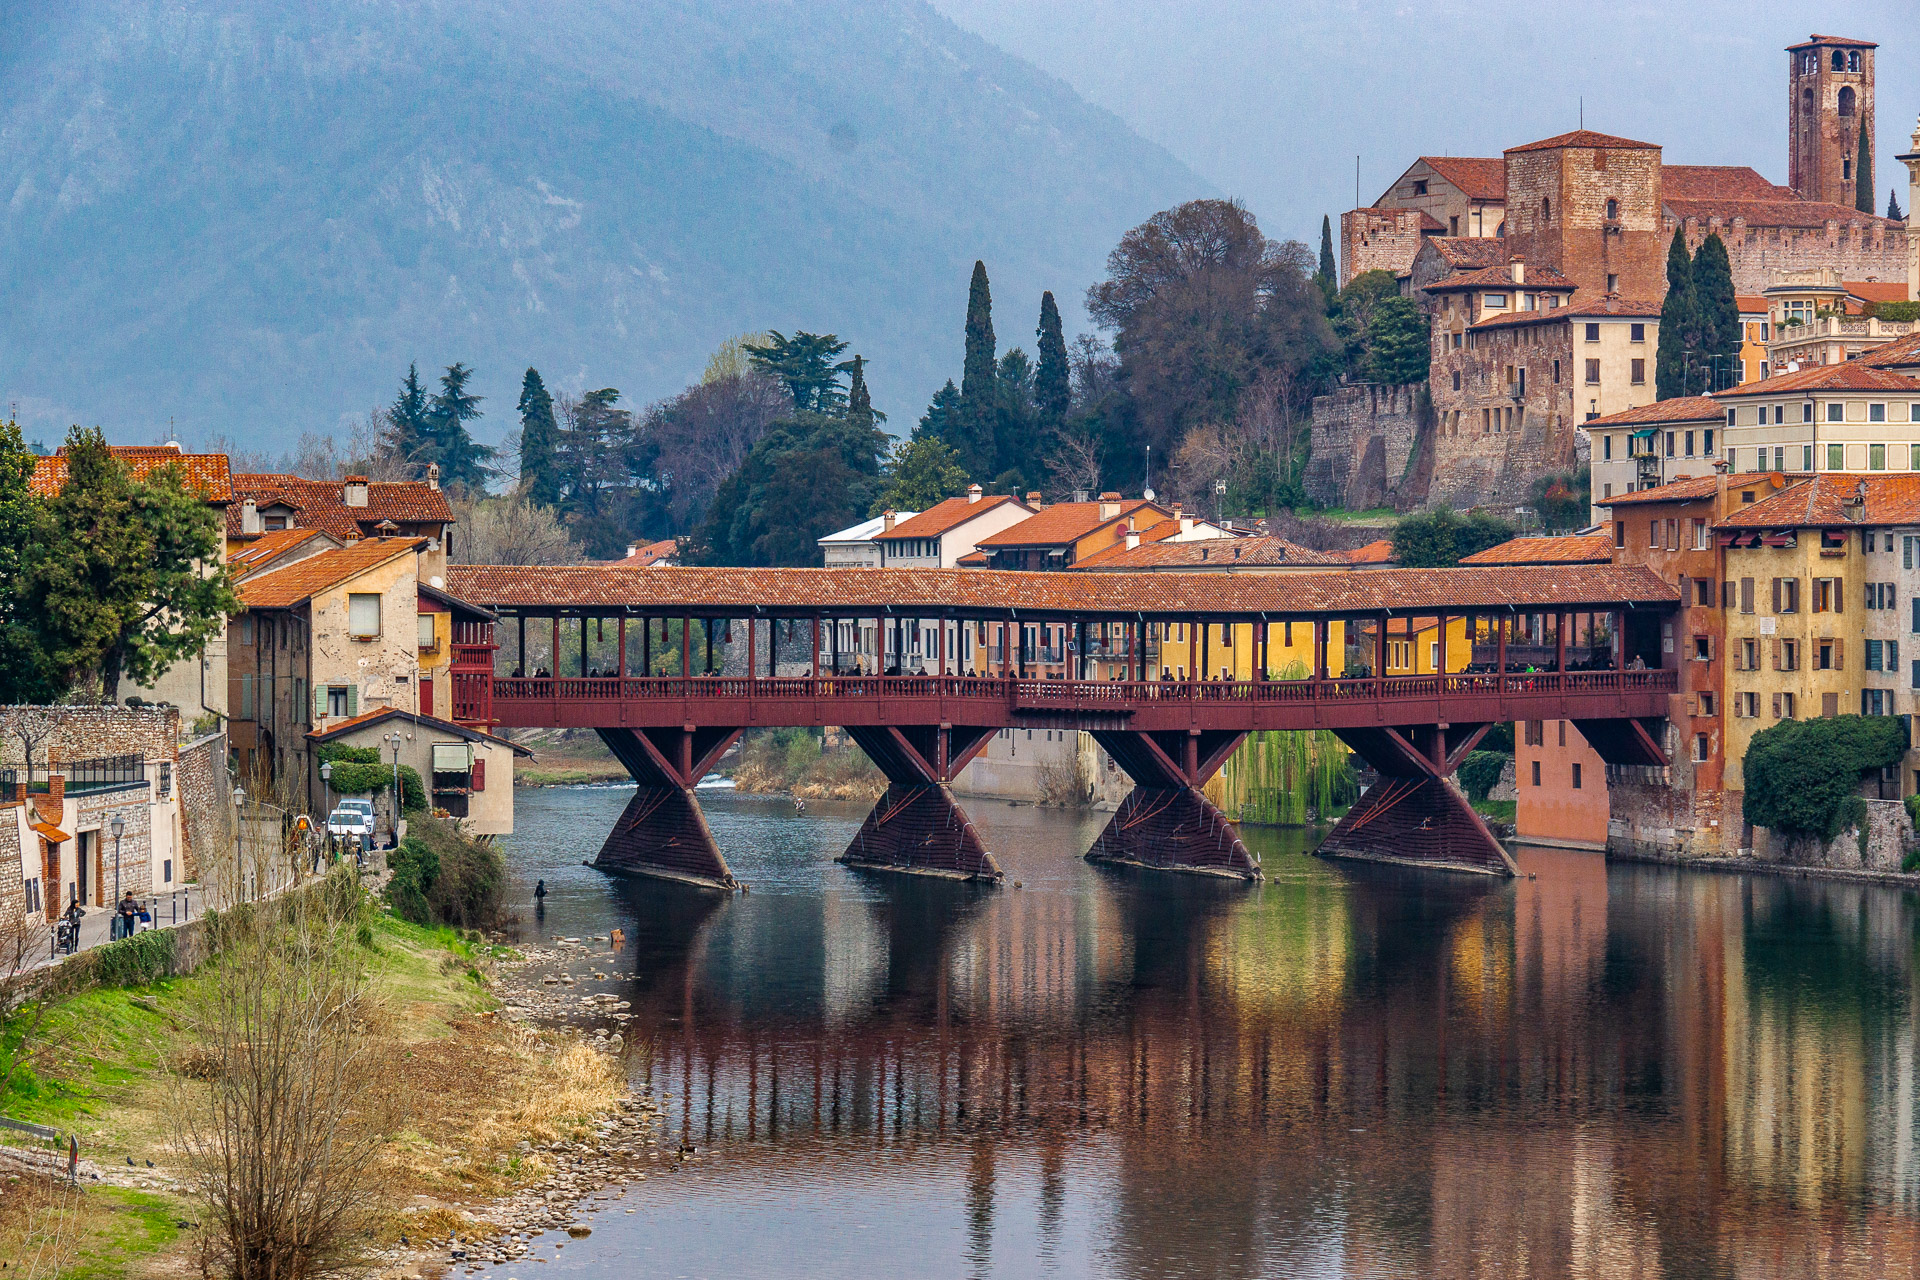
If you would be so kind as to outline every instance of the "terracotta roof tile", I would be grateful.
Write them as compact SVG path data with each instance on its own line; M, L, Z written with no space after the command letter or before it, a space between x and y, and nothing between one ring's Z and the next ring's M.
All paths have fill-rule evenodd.
M1598 500L1597 505L1614 507L1630 505L1695 501L1711 496L1718 492L1718 475L1679 479L1663 485Z
M1421 156L1419 160L1471 199L1485 201L1504 201L1506 193L1506 170L1504 157L1449 157Z
M1811 391L1880 391L1900 395L1920 395L1920 380L1857 360L1837 364L1813 366L1796 371L1778 374L1768 379L1712 393L1714 399L1723 400L1745 397L1765 397Z
M1330 553L1316 551L1277 537L1256 536L1200 539L1181 542L1145 541L1130 550L1122 543L1103 550L1074 565L1070 571L1162 571L1181 566L1212 571L1300 566L1347 567L1346 561Z
M1817 44L1836 44L1856 46L1862 48L1879 48L1876 42L1819 34L1815 33L1810 35L1807 41L1787 47L1786 51L1792 52L1814 47Z
M278 501L296 508L301 526L323 529L340 540L372 534L381 521L389 519L399 523L453 523L454 517L445 493L422 482L371 482L366 508L346 506L342 481L317 481L289 475L269 474L239 474L232 477L233 504L228 511L228 537L239 536L240 502L252 497L260 507Z
M1072 502L1052 504L1017 524L981 540L975 545L982 549L997 549L1065 545L1076 541L1100 528L1144 509L1160 517L1172 514L1143 498L1120 501L1118 514L1102 518L1100 502Z
M418 551L425 543L419 538L394 538L390 539L367 539L244 579L235 590L247 608L283 608L293 606L399 556ZM551 569L535 569L533 573L548 573Z
M1010 503L1029 509L1013 495L985 495L972 503L965 496L949 498L896 525L892 531L875 534L874 541L904 538L935 538L970 519Z
M1661 191L1664 198L1714 201L1732 199L1787 200L1796 198L1790 189L1773 184L1749 166L1708 166L1663 164L1661 168Z
M227 557L228 563L241 572L248 572L311 540L324 539L331 545L339 545L324 530L295 528L267 532L248 542L238 551Z
M1612 562L1612 540L1604 534L1516 538L1461 559L1461 566L1536 565L1561 565Z
M201 491L209 503L227 503L235 500L226 454L185 454L171 447L137 446L110 446L109 452L124 464L134 479L141 480L164 467L177 464L182 468L188 485ZM29 484L32 491L44 497L51 497L63 489L67 475L67 461L63 449L57 455L38 458Z
M1742 507L1715 527L1736 528L1845 527L1920 523L1920 474L1878 474L1825 473L1796 482L1770 498ZM1864 487L1866 500L1861 520L1849 519L1842 505Z
M1743 314L1767 314L1769 310L1769 301L1762 295L1745 294L1736 296L1736 304L1739 311Z
M1641 565L1569 565L1547 574L1528 568L1383 569L1282 574L1020 572L983 570L664 568L644 575L589 568L452 566L449 587L461 596L492 608L696 609L735 616L758 609L804 611L817 609L872 610L893 606L896 613L948 610L981 615L1010 609L1050 613L1268 613L1278 615L1450 609L1515 609L1676 601L1677 590Z
M1885 344L1856 358L1853 362L1866 367L1888 369L1914 368L1920 370L1920 331Z
M1831 221L1843 226L1856 222L1863 226L1880 225L1897 231L1901 226L1877 215L1864 213L1848 206L1822 202L1785 199L1766 200L1748 199L1725 199L1703 200L1680 198L1662 198L1666 211L1679 220L1697 219L1703 224L1716 217L1729 224L1738 217L1751 227L1823 228Z
M1864 302L1903 302L1908 300L1908 286L1905 280L1893 281L1843 281L1843 285L1852 296Z
M472 741L484 740L508 747L517 756L532 757L534 753L528 748L503 737L430 716L394 707L381 707L332 724L325 729L309 731L304 737L317 742L328 742L362 727L394 717L404 718L413 723L432 727Z
M1457 270L1464 269L1471 270L1507 262L1510 258L1509 247L1504 239L1495 237L1432 237L1427 241L1441 258Z
M1581 129L1538 141L1506 149L1507 154L1562 148L1586 148L1659 150L1658 145Z
M1337 555L1349 564L1385 564L1392 561L1392 545L1390 539L1380 539L1356 548L1332 552L1328 554Z
M1632 408L1580 423L1581 428L1588 429L1675 422L1720 421L1725 418L1725 408L1709 396L1682 396Z
M1432 293L1467 288L1495 288L1508 292L1529 290L1547 292L1573 292L1577 286L1552 266L1527 264L1524 272L1526 279L1520 283L1513 280L1508 265L1495 266L1467 272L1457 272L1425 288Z
M604 561L587 562L602 567L628 569L651 568L675 557L680 549L676 539L670 538L634 546L633 554Z

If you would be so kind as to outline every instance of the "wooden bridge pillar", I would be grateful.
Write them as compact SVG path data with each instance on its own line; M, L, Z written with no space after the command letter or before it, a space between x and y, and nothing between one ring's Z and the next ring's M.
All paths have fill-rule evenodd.
M738 887L697 802L694 789L699 780L740 736L740 728L602 728L595 730L626 768L636 782L636 793L609 835L594 866L611 872L650 876L727 890Z
M1089 861L1251 879L1260 878L1259 866L1226 818L1200 791L1246 736L1240 731L1144 732L1129 730L1095 729L1092 735L1137 784L1085 856Z
M1000 881L1002 872L951 793L951 782L972 758L988 744L996 730L974 726L848 726L845 730L889 779L889 786L839 860L843 865L969 880Z
M1491 726L1484 724L1339 729L1334 732L1378 771L1381 781L1360 798L1317 849L1317 854L1499 875L1517 875L1517 864L1463 795L1446 781Z

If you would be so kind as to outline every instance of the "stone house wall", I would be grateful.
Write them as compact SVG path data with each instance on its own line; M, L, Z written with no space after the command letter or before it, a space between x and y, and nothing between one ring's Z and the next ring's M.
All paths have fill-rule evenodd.
M199 881L207 860L232 847L235 834L231 787L227 768L228 740L223 732L201 739L180 750L176 779L182 819L181 868L177 878L182 881Z
M1784 865L1872 871L1901 871L1902 859L1915 840L1915 829L1900 800L1865 800L1866 816L1863 827L1851 828L1828 842L1811 835L1789 835L1755 828L1754 858Z
M21 820L25 807L21 802L10 799L0 802L0 967L8 964L13 954L10 943L17 938L25 916L24 881L27 877L22 853L27 845L37 845L37 840ZM37 863L39 850L35 847L31 855Z
M1303 480L1307 492L1317 503L1359 511L1388 506L1418 505L1427 495L1402 492L1424 423L1431 417L1431 408L1419 385L1393 387L1371 384L1346 386L1313 401L1310 435L1310 457Z
M8 713L36 711L53 717L57 723L53 733L38 746L34 763L36 776L44 776L47 760L62 762L135 754L148 761L174 761L178 748L180 716L179 708L135 708L104 704L33 707L0 706L0 732L4 732ZM9 734L0 740L0 760L21 764L20 741Z

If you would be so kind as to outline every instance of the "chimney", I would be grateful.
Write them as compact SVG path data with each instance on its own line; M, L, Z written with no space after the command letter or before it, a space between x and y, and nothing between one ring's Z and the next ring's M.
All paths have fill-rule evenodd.
M440 487L440 468L438 463L430 463L427 469L427 482L430 490L438 491Z
M897 518L895 510L885 510L882 517L883 523L883 532L891 532L895 526Z
M1121 495L1117 492L1109 491L1099 494L1099 510L1100 518L1103 522L1115 518L1120 512Z
M982 488L978 483L969 485L967 492L967 500L969 504L978 503L984 494Z
M1510 261L1509 268L1512 281L1517 284L1523 284L1525 280L1525 266L1524 259L1518 256L1513 256Z
M369 485L367 477L354 475L346 478L343 487L343 501L346 506L356 508L364 508L368 506L369 498Z
M633 558L637 556L639 549L639 544L635 542L631 542L627 544L626 553L626 558Z
M1126 549L1130 551L1136 549L1140 544L1140 536L1134 526L1133 520L1129 518L1124 531L1124 540Z
M64 769L56 771L50 768L48 790L47 795L51 803L58 804L63 803L65 784Z
M1038 491L1029 491L1026 495L1026 503L1030 506L1037 510L1044 505L1042 494Z
M241 514L241 534L257 534L262 532L262 524L256 500L252 498L243 499Z

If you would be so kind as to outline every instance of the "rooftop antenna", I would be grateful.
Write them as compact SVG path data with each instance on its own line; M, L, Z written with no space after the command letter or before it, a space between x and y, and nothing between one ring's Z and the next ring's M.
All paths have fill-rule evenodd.
M1360 186L1360 157L1356 154L1355 161L1355 208L1361 207Z
M1579 128L1584 130L1584 95L1580 95L1579 100Z

